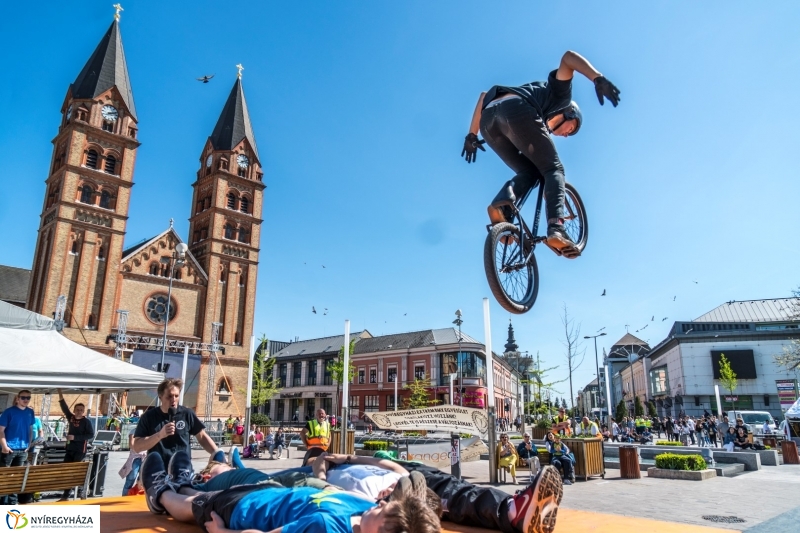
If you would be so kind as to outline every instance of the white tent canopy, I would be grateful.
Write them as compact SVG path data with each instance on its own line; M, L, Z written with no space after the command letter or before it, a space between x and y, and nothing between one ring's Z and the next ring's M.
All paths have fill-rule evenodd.
M27 389L33 392L54 392L57 388L73 391L80 390L93 393L130 390L155 389L163 379L163 375L107 356L73 342L54 329L54 320L0 301L0 391L14 393L22 389Z

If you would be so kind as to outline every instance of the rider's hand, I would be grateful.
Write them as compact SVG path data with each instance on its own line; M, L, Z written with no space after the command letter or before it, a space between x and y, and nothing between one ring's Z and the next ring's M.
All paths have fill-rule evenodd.
M158 433L161 439L163 439L174 434L175 434L175 422L166 423Z
M478 149L485 151L485 149L482 145L487 141L483 140L479 140L477 135L473 133L470 133L465 136L464 146L462 150L461 156L465 158L468 163L475 162L476 160L476 154Z
M594 81L596 93L600 104L604 106L604 97L608 99L616 108L620 100L619 96L620 92L618 88L611 82L602 76L598 76Z

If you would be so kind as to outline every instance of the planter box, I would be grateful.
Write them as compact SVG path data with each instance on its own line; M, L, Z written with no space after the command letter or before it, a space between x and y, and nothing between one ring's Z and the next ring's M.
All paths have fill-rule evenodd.
M662 469L653 467L647 469L648 477L667 479L669 479L700 481L716 477L716 470L710 469L694 471Z
M543 440L548 432L550 431L549 429L533 427L527 431L530 433L533 440Z
M573 453L575 457L574 473L576 477L583 477L585 481L590 477L599 475L604 478L605 470L603 456L603 438L581 439L577 439L563 438L562 440Z

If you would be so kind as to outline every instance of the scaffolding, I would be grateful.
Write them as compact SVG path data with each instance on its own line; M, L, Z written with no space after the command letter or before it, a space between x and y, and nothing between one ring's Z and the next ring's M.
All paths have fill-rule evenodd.
M212 325L212 339L210 350L209 363L207 369L207 382L205 404L204 423L210 423L212 418L212 414L215 383L215 378L217 359L217 353L220 349L219 342L219 330L223 323L215 322Z

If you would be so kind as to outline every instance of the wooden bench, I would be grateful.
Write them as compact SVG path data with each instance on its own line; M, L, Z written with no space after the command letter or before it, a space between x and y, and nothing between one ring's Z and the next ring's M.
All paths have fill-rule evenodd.
M18 494L64 490L83 486L82 500L87 497L91 462L69 463L22 466L18 467L0 468L0 495Z

